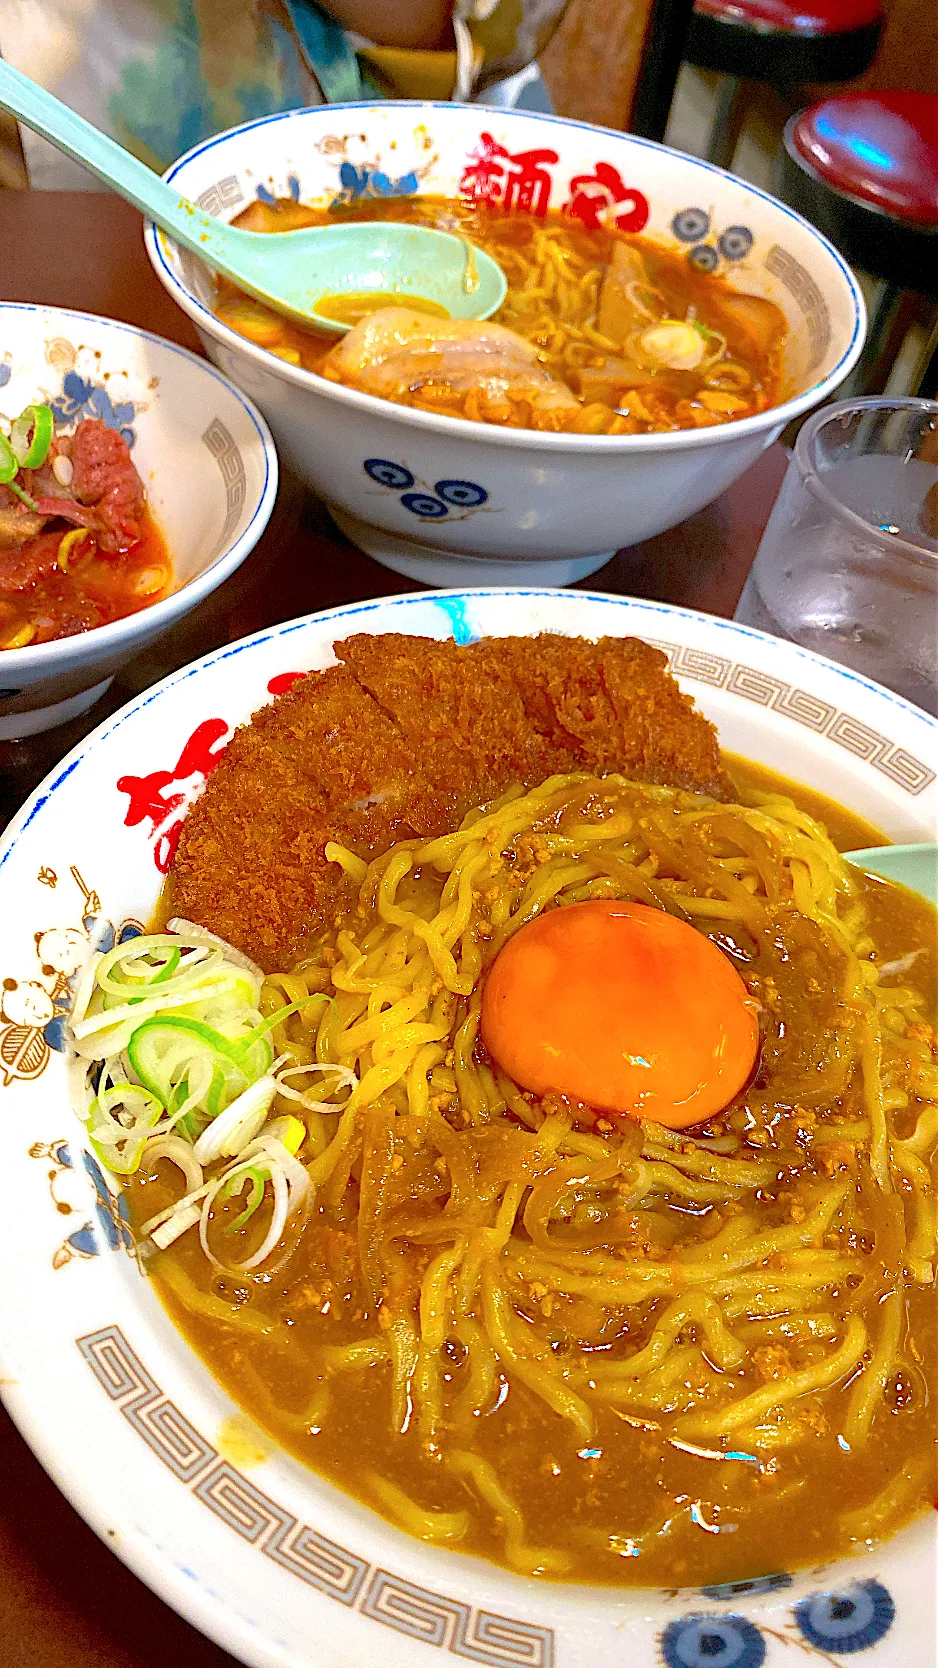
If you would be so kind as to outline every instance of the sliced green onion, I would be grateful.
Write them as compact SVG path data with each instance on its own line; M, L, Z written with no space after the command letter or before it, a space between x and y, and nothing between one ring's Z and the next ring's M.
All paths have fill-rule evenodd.
M169 1115L168 1130L174 1130L194 1142L204 1125L205 1119L214 1115L220 1109L224 1080L209 1061L198 1059L184 1058L179 1067L183 1074L178 1082L173 1083L167 1102L167 1111Z
M10 437L10 446L18 461L19 467L32 470L40 467L47 457L53 437L53 412L47 404L27 406L13 424Z
M117 989L120 993L121 999L132 1002L141 998L128 995L128 989L136 988L141 991L166 981L173 977L182 959L180 950L174 950L162 966L153 969L150 977L143 977L125 969L118 971L105 980L99 980L101 987L107 991Z
M88 1120L91 1134L104 1145L121 1143L129 1136L134 1136L152 1128L164 1114L163 1102L141 1086L130 1084L117 1084L100 1090L89 1112Z
M219 1192L219 1197L224 1200L241 1196L247 1183L251 1185L251 1192L246 1206L231 1223L227 1225L224 1231L228 1233L234 1233L245 1226L260 1206L264 1196L266 1175L259 1168L249 1167L232 1176L230 1182Z
M333 1074L334 1081L327 1091L333 1093L346 1087L354 1090L359 1080L354 1071L340 1064L325 1062L311 1062L279 1068L276 1062L273 1070L277 1078L279 1095L300 1104L309 1112L330 1114L339 1113L343 1105L329 1101L317 1099L312 1091L301 1091L287 1084L286 1078L317 1072ZM283 1055L281 1061L288 1059L289 1055Z
M171 1074L174 1065L199 1057L213 1066L226 1080L241 1079L241 1087L247 1086L247 1074L229 1041L212 1027L199 1020L164 1014L145 1018L131 1036L127 1049L130 1064L139 1081L166 1102L173 1086Z
M38 505L35 500L20 487L16 482L11 480L5 483L14 494L24 505L29 510L34 513L38 513Z
M271 1139L279 1141L287 1150L291 1157L295 1155L307 1134L306 1127L300 1119L290 1114L286 1114L274 1120L264 1129L263 1136L264 1141Z
M251 1085L235 1098L227 1108L216 1116L194 1144L194 1155L200 1164L207 1165L222 1157L236 1157L256 1137L266 1120L277 1091L277 1079L266 1075Z
M175 947L166 960L165 964L156 973L150 982L154 984L163 982L172 977L179 966L182 959L181 952Z
M102 990L123 998L127 982L152 983L166 966L171 966L174 973L179 967L182 956L182 947L165 936L156 934L138 937L115 947L102 957L97 972L97 982ZM203 972L218 968L223 958L203 946L194 947L187 956L184 972L190 973L200 966Z
M164 1104L146 1088L128 1083L119 1083L100 1089L88 1112L89 1137L96 1154L109 1169L118 1174L131 1174L137 1170L150 1131L164 1115Z
M254 1040L246 1053L240 1057L239 1062L250 1082L268 1072L273 1064L274 1056L274 1048L266 1036Z
M92 1059L121 1054L144 1015L162 1013L193 1017L211 1024L214 1020L230 1045L237 1041L261 1018L256 1010L262 976L253 977L237 964L229 963L220 949L160 933L143 937L116 947L101 958L91 984L82 979L82 1002L76 1001L72 1016L72 1034L77 1051ZM265 1047L254 1076L264 1071L270 1057ZM130 997L128 982L137 993Z
M242 952L229 944L222 938L202 926L183 917L172 917L167 924L168 932L179 936L187 942L211 946L221 951L228 962L250 973L256 981L259 991L264 981L264 975L259 966Z
M256 1027L244 1038L239 1040L236 1046L236 1052L248 1051L258 1041L262 1040L275 1027L291 1014L298 1011L314 1001L334 1002L334 998L327 997L324 993L312 993L306 997L282 1007L269 1017L260 1025Z
M201 1204L190 1204L176 1210L159 1226L151 1232L150 1237L159 1250L165 1249L191 1227L196 1225L201 1217Z
M89 1134L89 1142L94 1153L100 1164L116 1175L129 1175L135 1173L139 1167L147 1139L146 1135L132 1135L128 1133L120 1146L102 1142L96 1134Z
M283 1124L298 1124L302 1136L306 1132L297 1120L290 1117L273 1121L243 1152L241 1159L215 1183L206 1196L199 1228L200 1243L206 1256L216 1267L224 1267L212 1250L208 1237L208 1228L215 1199L223 1188L228 1188L241 1173L255 1168L265 1174L273 1193L273 1209L268 1231L261 1245L251 1256L236 1264L229 1271L248 1271L263 1264L281 1240L287 1223L302 1206L308 1211L312 1205L313 1191L307 1170L290 1152L280 1137Z
M148 1145L147 1154L148 1165L155 1163L160 1159L164 1159L178 1167L182 1172L187 1184L187 1194L203 1187L203 1177L202 1170L189 1145L179 1137L170 1134L153 1138Z
M701 332L693 324L673 319L664 319L644 331L639 338L639 347L642 355L667 368L684 371L692 371L699 366L705 354L705 347Z
M238 977L230 970L220 968L199 978L198 974L189 979L179 975L133 1003L124 1002L113 1008L95 1008L91 1002L84 1018L72 1017L72 1032L77 1051L91 1058L104 1058L121 1053L145 1016L168 1013L175 1009L179 1017L183 1017L186 1009L198 1006L204 1012L208 1005L224 1001L230 1012L234 1001L240 1005L240 1016L253 1017L253 1011L238 997ZM227 1046L231 1046L231 1039L225 1039Z
M156 1116L162 1115L164 1109L161 1101L144 1086L125 1081L114 1083L99 1092L98 1100L103 1109L111 1116L122 1111L127 1115L147 1118L151 1123L156 1121ZM133 1109L135 1105L140 1109L135 1115Z
M211 1117L216 1117L221 1109L222 1099L226 1086L226 1079L224 1074L217 1066L213 1068L209 1087L205 1097L207 1110Z
M183 935L151 934L90 957L79 975L70 1023L69 1097L87 1127L90 1144L106 1169L121 1176L165 1157L182 1169L188 1191L142 1226L152 1249L163 1249L196 1224L204 1252L216 1266L223 1267L208 1243L214 1199L249 1194L233 1225L241 1229L268 1197L272 1208L260 1246L235 1269L250 1270L265 1263L280 1244L289 1221L302 1225L315 1197L308 1171L296 1156L307 1136L306 1123L291 1114L270 1117L288 1054L277 1060L268 1033L287 1017L315 1001L333 1000L316 991L264 1018L257 1008L264 976L250 964L242 967L221 941L207 940L197 929ZM346 1067L318 1063L288 1071L334 1073L342 1087L358 1082ZM221 1168L222 1174L203 1180L203 1164Z
M13 482L20 467L19 461L6 438L0 433L0 484L7 485Z

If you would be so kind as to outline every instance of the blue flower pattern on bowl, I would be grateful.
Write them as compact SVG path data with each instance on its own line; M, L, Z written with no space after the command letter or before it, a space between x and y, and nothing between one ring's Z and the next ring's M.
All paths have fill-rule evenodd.
M106 1248L113 1250L123 1249L135 1255L135 1245L126 1198L122 1190L112 1193L96 1160L89 1152L82 1150L80 1156L81 1165L91 1180L94 1188L94 1213L96 1220L88 1219L79 1227L70 1232L54 1254L52 1267L59 1269L75 1258L90 1258L98 1256ZM59 1140L50 1145L40 1144L31 1149L31 1156L51 1160L56 1168L49 1173L51 1196L60 1212L68 1214L78 1208L62 1198L55 1188L58 1180L62 1175L75 1173L76 1159L68 1140Z
M761 1633L753 1623L739 1615L694 1615L678 1618L668 1625L661 1637L662 1655L667 1668L759 1668L766 1656L766 1645Z
M410 489L415 483L415 478L408 469L389 460L377 458L364 459L363 467L366 473L381 486L396 490Z
M106 1244L111 1250L124 1249L132 1252L134 1243L126 1197L122 1191L111 1194L97 1161L86 1151L82 1151L82 1162L94 1185L96 1198L95 1213ZM96 1254L101 1248L100 1243L96 1243L92 1254ZM87 1233L89 1229L87 1225L81 1232Z
M441 519L447 517L449 512L446 504L431 494L419 491L404 492L401 498L402 505L412 513L424 520Z
M461 508L473 508L482 506L488 500L488 493L476 483L460 479L444 479L435 483L435 492L449 505Z
M95 383L72 370L64 374L62 395L51 403L56 422L59 426L66 426L87 417L97 418L122 435L129 447L133 447L136 437L133 424L136 413L135 402L125 401L114 404L104 383Z
M812 1593L796 1603L789 1615L801 1636L799 1643L814 1657L817 1651L828 1662L872 1648L886 1636L894 1621L897 1607L885 1586L877 1579L866 1579L833 1590ZM659 1640L664 1668L760 1668L766 1659L767 1643L758 1625L739 1614L690 1614L674 1619L664 1630ZM717 1601L782 1591L792 1584L792 1575L780 1574L702 1587L702 1595ZM773 1629L774 1637L784 1637Z
M732 226L720 233L718 239L718 249L725 259L736 262L746 258L752 248L754 240L752 231L744 226Z
M682 242L692 244L696 243L707 234L710 228L710 216L704 209L692 207L678 212L672 219L671 228L675 236Z
M419 175L412 169L394 180L386 172L363 165L359 167L345 159L341 164L339 173L342 190L330 204L330 209L353 203L363 196L369 196L381 199L413 195L418 191Z
M374 457L363 460L364 472L381 487L401 494L400 501L403 507L421 520L464 519L489 503L489 492L477 482L458 478L442 478L430 486L415 476L407 467L392 460Z
M680 243L688 245L687 256L689 263L699 271L713 273L720 267L722 258L725 262L736 264L746 259L753 247L754 235L749 227L735 224L716 233L712 227L710 214L701 207L689 207L678 212L671 221L671 230Z
M697 245L689 251L688 258L690 264L701 272L712 273L716 271L720 264L720 260L717 250L707 243Z
M795 1607L795 1620L804 1639L824 1652L836 1655L848 1655L865 1650L879 1642L889 1630L895 1617L895 1605L887 1589L878 1581L871 1579L851 1584L845 1588L808 1596Z

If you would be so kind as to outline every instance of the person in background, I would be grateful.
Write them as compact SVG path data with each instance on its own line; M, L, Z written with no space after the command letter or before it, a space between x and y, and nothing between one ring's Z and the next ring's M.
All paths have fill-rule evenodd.
M533 64L557 26L568 0L322 0L96 0L2 0L0 7L0 54L159 171L206 136L261 116L310 105L389 97L470 100L511 105L525 81L538 77ZM95 178L42 139L0 114L0 186L79 190L100 188Z

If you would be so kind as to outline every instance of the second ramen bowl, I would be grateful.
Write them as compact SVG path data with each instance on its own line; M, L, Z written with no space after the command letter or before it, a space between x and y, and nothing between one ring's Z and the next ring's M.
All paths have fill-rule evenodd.
M420 194L454 197L485 193L488 200L535 214L610 209L623 227L684 253L694 267L723 274L734 288L774 300L788 320L781 404L759 415L715 428L641 436L587 436L504 429L402 407L327 381L256 346L214 317L214 279L203 263L148 226L147 247L158 276L198 329L210 357L258 404L273 429L281 457L320 494L349 538L385 565L430 584L569 583L599 568L613 552L674 526L727 489L792 419L826 399L851 371L863 344L866 314L858 285L836 250L810 225L765 193L706 163L635 137L549 116L444 104L390 102L374 105L332 105L269 117L211 138L175 163L165 177L209 212L231 221L255 199L293 198L318 205Z

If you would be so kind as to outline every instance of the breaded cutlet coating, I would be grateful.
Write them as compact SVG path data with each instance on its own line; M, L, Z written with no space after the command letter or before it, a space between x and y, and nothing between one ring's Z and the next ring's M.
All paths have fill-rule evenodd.
M478 650L500 659L511 671L531 725L543 732L554 756L572 759L556 768L601 772L619 771L634 778L727 798L732 790L720 762L716 731L695 708L691 697L683 694L667 669L667 658L657 649L637 639L606 637L595 641L543 633L539 636L482 640Z
M516 780L526 783L541 781L556 769L551 748L531 725L509 669L494 656L485 657L456 643L400 634L358 635L335 643L335 653L394 720L431 778L448 783L465 810Z
M678 689L660 652L634 639L602 638L598 643L548 634L539 637L487 639L471 645L393 634L359 635L335 643L341 665L307 675L237 731L184 824L170 880L173 911L203 923L271 970L291 965L309 940L355 904L355 885L325 858L325 843L334 839L366 858L400 839L433 837L456 825L467 811L517 783L529 787L558 772L619 770L634 777L727 798L732 790L720 762L715 731Z
M414 751L405 747L395 726L343 666L305 677L235 732L217 768L223 772L217 787L202 793L186 817L172 872L173 907L178 913L205 924L271 970L354 900L355 889L324 856L325 843L332 838L363 852L382 848L397 839L438 832L452 814L452 801L434 797L434 788L416 771Z
M692 696L683 693L667 668L667 659L661 651L638 639L603 638L597 645L603 686L614 710L621 765L611 764L607 752L602 759L602 769L618 768L639 779L727 800L734 798L733 786L722 764L716 728L696 710Z

